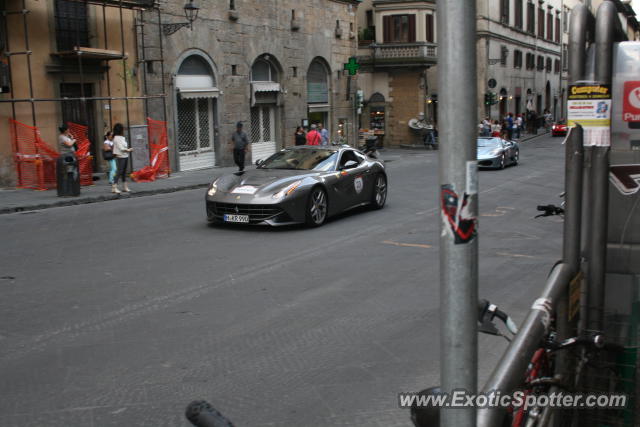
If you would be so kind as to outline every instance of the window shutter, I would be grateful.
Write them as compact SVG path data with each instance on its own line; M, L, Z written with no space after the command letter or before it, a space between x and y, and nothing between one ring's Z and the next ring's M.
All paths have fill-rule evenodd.
M391 39L391 33L392 17L390 16L384 16L383 19L383 42L385 43L389 43Z
M416 16L414 15L408 15L409 30L408 39L409 42L415 42L416 40Z
M432 43L434 42L434 27L433 22L434 24L433 15L431 14L427 14L426 17L426 41Z

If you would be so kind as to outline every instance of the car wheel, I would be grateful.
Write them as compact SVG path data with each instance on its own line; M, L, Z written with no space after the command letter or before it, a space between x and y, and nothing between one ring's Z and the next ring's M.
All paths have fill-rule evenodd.
M513 164L516 165L518 164L519 160L519 151L516 151L513 158Z
M307 225L315 227L321 226L326 221L328 210L328 204L326 192L320 187L316 187L311 190L307 204L306 215L306 221Z
M387 194L387 180L385 174L380 174L376 176L374 184L373 193L371 203L374 209L379 209L383 208L386 202Z
M506 163L505 154L503 153L500 159L499 168L500 169L504 169Z

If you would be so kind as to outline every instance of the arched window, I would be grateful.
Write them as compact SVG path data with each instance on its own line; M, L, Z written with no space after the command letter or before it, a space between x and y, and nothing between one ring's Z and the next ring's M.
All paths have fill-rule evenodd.
M385 99L383 95L378 92L375 92L370 98L369 102L373 104L378 103L384 103L385 101Z
M308 103L329 103L329 97L328 72L324 64L317 60L314 60L310 66L307 75L307 89Z
M277 82L278 75L276 70L274 66L269 62L263 59L259 59L255 61L252 67L251 74L251 82Z

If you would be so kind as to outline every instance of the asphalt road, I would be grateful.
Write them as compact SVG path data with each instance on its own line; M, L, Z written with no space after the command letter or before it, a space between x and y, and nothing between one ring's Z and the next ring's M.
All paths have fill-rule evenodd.
M184 426L183 410L192 399L207 399L240 426L409 426L408 411L398 407L397 392L419 390L439 383L438 223L437 214L437 152L387 152L390 186L388 205L381 211L360 210L333 220L320 228L207 227L202 190L0 216L0 425L5 427ZM560 256L562 223L556 218L532 219L537 204L557 203L563 180L562 140L542 137L521 146L521 165L501 171L480 171L480 293L520 321L538 293L553 262ZM506 344L499 337L480 336L480 379L486 378Z

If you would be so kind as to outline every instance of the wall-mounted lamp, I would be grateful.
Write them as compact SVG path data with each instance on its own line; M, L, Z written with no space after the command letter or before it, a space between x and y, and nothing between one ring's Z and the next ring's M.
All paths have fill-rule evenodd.
M194 4L193 0L190 0L189 3L186 3L183 8L184 12L187 22L179 23L175 23L163 24L162 27L163 34L167 36L177 32L180 28L189 27L192 31L193 27L193 22L197 19L200 8Z

